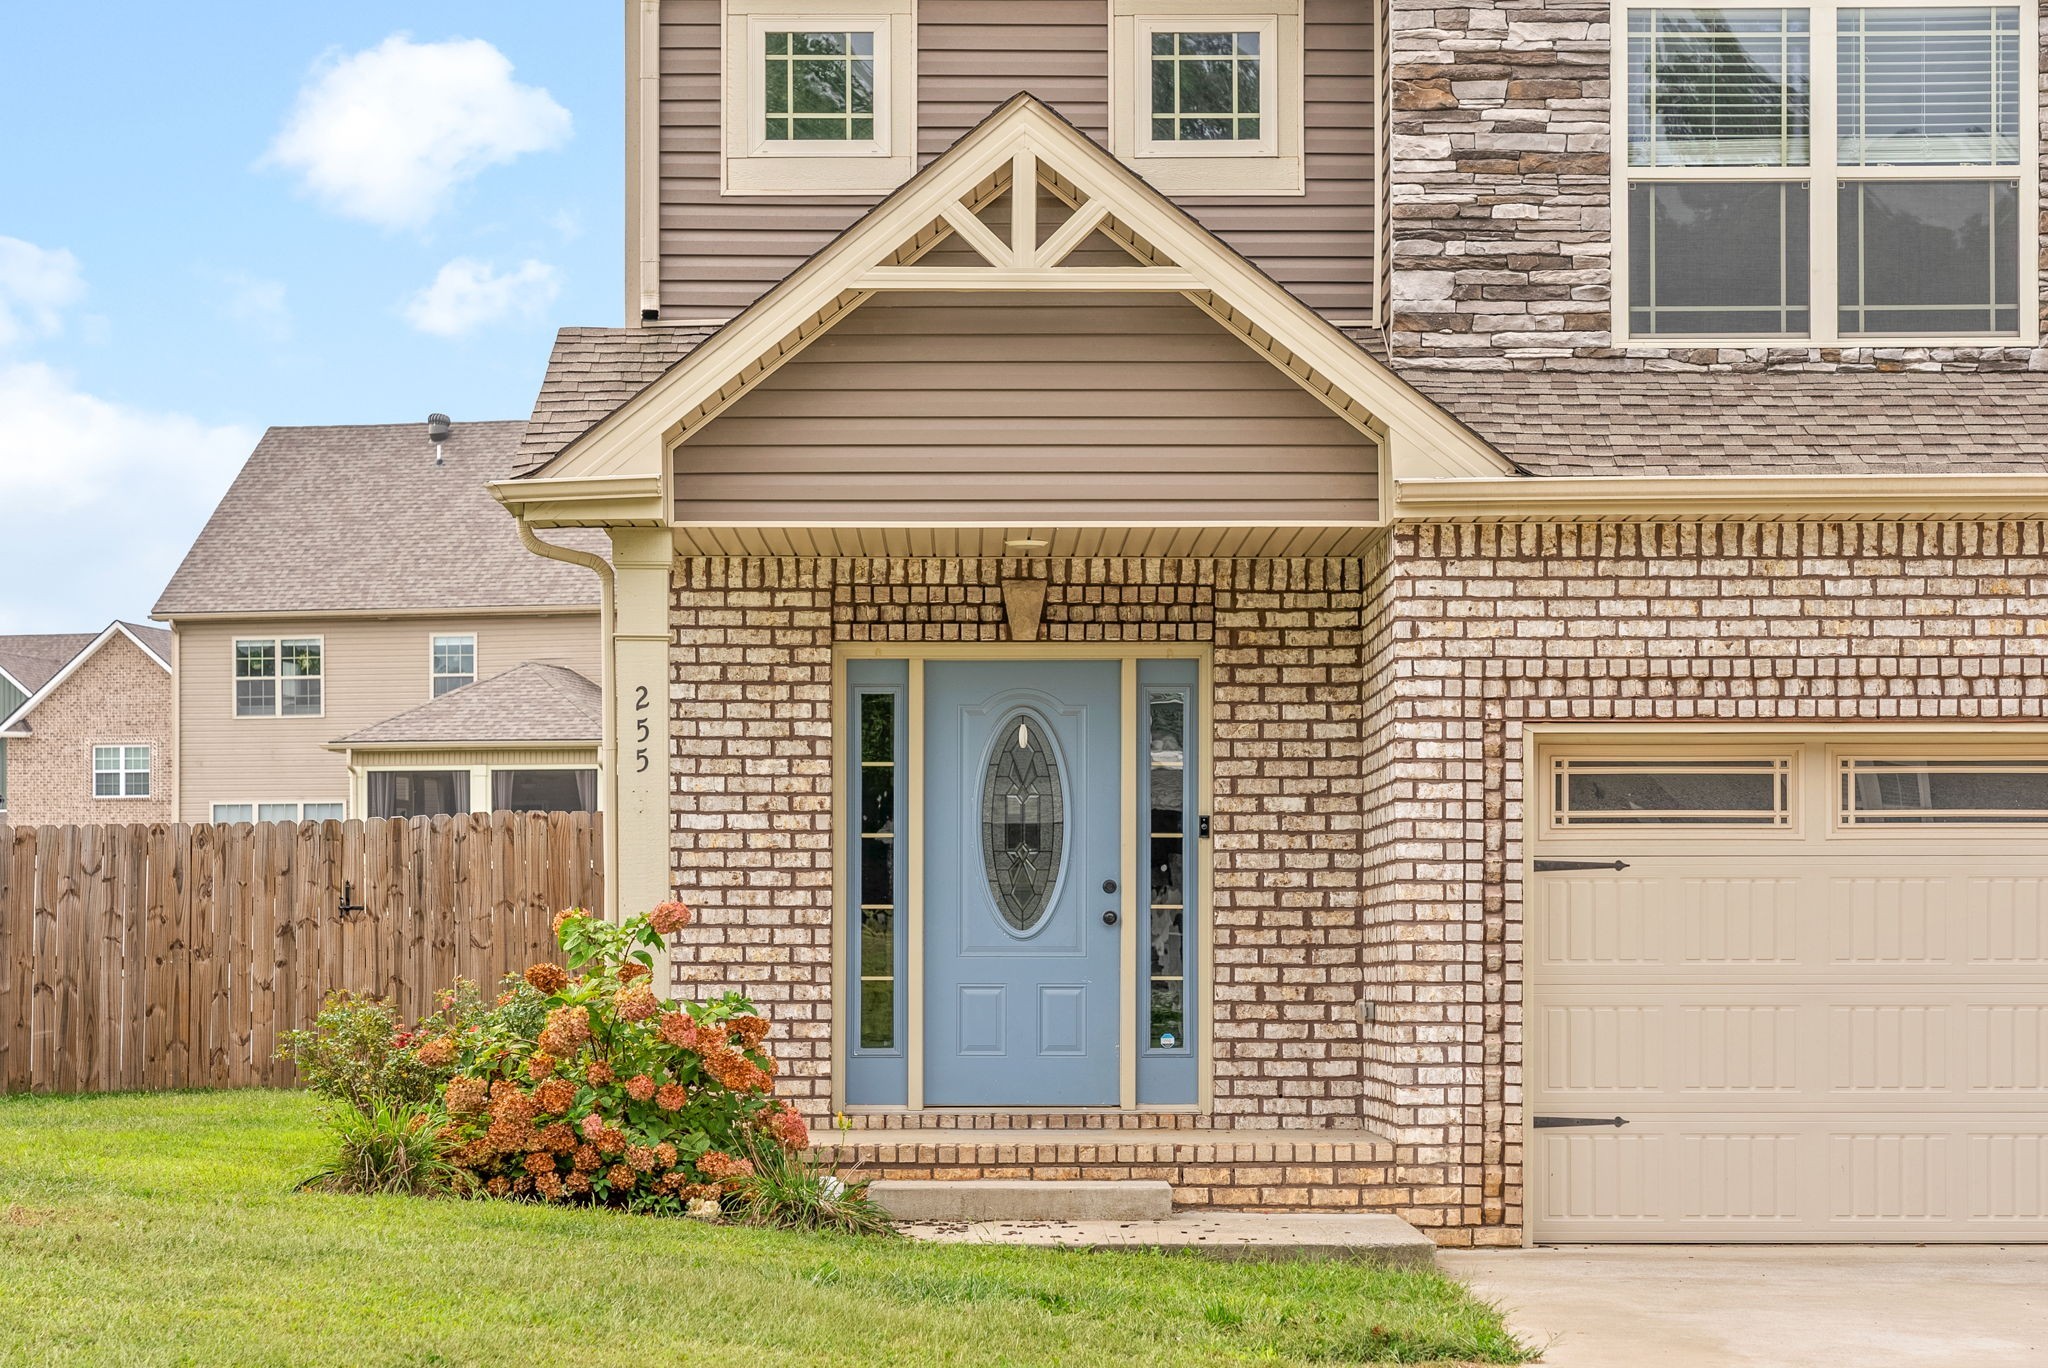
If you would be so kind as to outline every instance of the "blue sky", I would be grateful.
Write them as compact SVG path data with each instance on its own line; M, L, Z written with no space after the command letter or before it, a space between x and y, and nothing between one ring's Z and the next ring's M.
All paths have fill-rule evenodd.
M620 322L622 20L618 5L595 0L318 5L210 1L206 5L11 5L0 25L0 399L0 632L94 630L116 615L141 619L261 429L272 424L408 421L439 408L460 420L525 416L557 325Z

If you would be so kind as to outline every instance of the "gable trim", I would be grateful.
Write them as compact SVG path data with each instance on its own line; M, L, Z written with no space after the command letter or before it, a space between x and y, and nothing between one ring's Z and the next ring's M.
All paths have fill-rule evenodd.
M122 623L116 620L76 654L39 690L32 694L12 713L0 720L0 739L23 739L32 735L28 730L14 730L26 721L40 704L55 693L79 669L117 635L125 638L141 650L146 657L164 670L167 675L171 673L171 664Z
M1036 99L1019 94L700 346L525 478L667 478L668 450L683 425L703 425L702 411L729 403L878 288L1153 289L1177 290L1201 307L1206 294L1246 320L1236 331L1300 381L1302 372L1282 355L1321 377L1321 396L1335 390L1366 409L1389 435L1385 464L1422 474L1507 475L1514 467L1467 427L1423 396ZM914 260L946 237L975 243L950 225L949 216L1011 188L1013 210L1026 198L1013 190L1028 165L1035 185L1040 165L1092 202L1106 206L1102 216L1163 253L1166 263L1125 268L1059 268L1041 264L1050 243L1005 251L1006 262L985 268L914 268Z

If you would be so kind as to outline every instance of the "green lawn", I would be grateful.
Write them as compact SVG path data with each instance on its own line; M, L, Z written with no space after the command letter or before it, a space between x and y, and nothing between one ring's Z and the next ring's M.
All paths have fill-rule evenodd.
M318 1167L324 1146L313 1105L302 1094L246 1093L0 1099L0 1363L502 1364L654 1365L1079 1364L1520 1362L1525 1356L1495 1315L1442 1275L1336 1264L1221 1264L1188 1257L931 1246L773 1233L529 1205L298 1194L292 1184Z

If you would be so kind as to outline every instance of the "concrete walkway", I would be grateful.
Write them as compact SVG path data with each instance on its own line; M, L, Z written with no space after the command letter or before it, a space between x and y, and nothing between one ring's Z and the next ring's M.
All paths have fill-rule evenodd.
M1546 1347L1545 1368L1817 1368L1826 1364L1859 1368L1997 1368L2048 1365L2048 1246L1804 1247L1605 1247L1500 1251L1440 1251L1437 1265L1508 1311L1511 1325L1526 1340Z
M1397 1216L1365 1213L1188 1213L1162 1220L1117 1221L1113 1220L936 1222L909 1222L897 1227L910 1238L945 1243L1014 1244L1061 1248L1183 1251L1220 1259L1310 1260L1329 1259L1368 1259L1426 1268L1436 1253L1435 1244Z

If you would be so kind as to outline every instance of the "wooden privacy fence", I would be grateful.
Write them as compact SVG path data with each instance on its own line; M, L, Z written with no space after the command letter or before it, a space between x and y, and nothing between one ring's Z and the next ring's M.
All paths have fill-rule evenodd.
M560 957L550 930L554 911L569 906L602 907L602 827L598 815L502 813L429 819L222 825L0 827L0 1091L80 1091L288 1085L294 1071L275 1057L281 1033L310 1023L327 993L341 988L387 997L410 1018L431 1011L434 994L461 976L487 986L539 959Z

